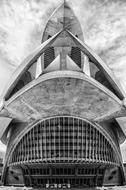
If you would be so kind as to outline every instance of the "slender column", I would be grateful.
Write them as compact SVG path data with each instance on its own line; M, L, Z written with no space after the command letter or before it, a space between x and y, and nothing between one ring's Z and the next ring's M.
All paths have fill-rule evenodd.
M81 159L83 162L84 152L84 135L85 137L84 132L84 122L82 120L81 126L81 130L82 134L81 135L82 140L81 151Z
M100 132L98 130L98 139L99 143L98 148L99 146L98 158L99 156L99 162L101 158L100 151Z
M97 130L95 128L95 152L94 156L96 161L97 161Z
M49 139L48 137L49 143L49 150L50 160L51 158L51 131L50 126L51 128L50 120L49 118Z
M32 142L32 134L31 129L29 133L30 143L28 144L32 145L30 147L31 159L32 160L33 159L33 155Z
M60 69L62 70L66 69L66 53L64 48L62 48L62 50L60 54Z
M103 162L103 135L101 133L101 147L100 145L101 149L101 159Z
M105 151L106 151L105 145L105 141L106 141L104 136L104 159L106 162L106 155Z
M26 143L27 149L26 147L27 155L27 161L29 161L29 153L30 149L29 144L29 139L28 141L29 137L29 133L26 134L26 140L27 138Z
M34 128L35 128L34 126L32 131L33 131L33 145L34 157L34 161L36 157L35 148L36 148L35 143L35 129Z
M43 128L41 122L40 124L40 135L41 133L40 138L40 146L41 158L42 162L43 160L43 153L44 155L43 149L44 145L43 138L44 126Z
M60 123L60 118L58 118L59 122L58 120L58 132L59 136L58 140L59 138L58 144L58 148L59 148L58 152L59 160L60 162L60 126L61 128Z
M95 186L97 186L98 177L100 166L101 168L101 165L97 167L96 175L95 180Z
M38 131L40 131L38 129L40 124L36 126L36 132L37 144L37 159L39 159L39 135Z
M26 134L25 137L25 148L24 146L25 150L25 157L24 155L25 159L26 162L27 159L27 155L26 150L27 152L26 147L26 143L27 145L26 138Z
M22 161L24 161L24 151L23 148L24 150L23 144L24 146L24 136L22 139Z
M107 161L106 156L107 155L106 148L106 138L104 142L105 143L104 147L105 145L105 161Z
M91 147L92 149L91 144L91 127L92 126L88 125L90 130L89 137L89 161L91 158Z
M54 133L54 140L53 145L54 155L55 163L56 161L56 141L55 143L56 137L56 132L55 134L56 126L56 122L54 117L54 127L53 125Z
M109 155L108 148L108 142L106 141L107 154L106 153L107 159L107 163L108 161L108 153Z
M96 132L96 161L98 161L98 132L95 128Z
M85 129L86 133L85 135L86 137L86 159L87 161L88 153L88 127L86 122L86 131Z
M104 136L102 137L103 139L103 143L102 141L103 145L102 144L103 150L102 149L103 152L103 159L105 162L104 153Z
M105 139L105 151L106 155L105 153L106 159L106 163L108 161L107 158L108 153L107 150L107 141Z
M47 139L46 134L46 121L44 121L44 134L45 146L45 160L47 160L47 140L46 137Z
M22 149L21 142L20 140L20 152L19 156L20 154L19 159L20 163L21 161L21 156L22 152L21 147Z
M75 130L74 123L74 118L72 118L73 120L73 160L74 158L74 154L75 150L74 152L74 146L76 139L75 140L74 128Z
M63 154L64 159L65 158L65 117L63 117L63 151L64 149ZM64 160L64 161L65 161L66 160Z
M94 143L95 145L95 139L94 141L95 137L95 128L93 126L92 131L93 129L93 133L92 146L92 155L93 153L92 158L94 162L94 156L95 152L94 154L95 148Z
M90 66L88 57L84 54L84 60L83 71L86 75L90 76Z
M20 162L20 142L18 145L18 162Z
M109 163L111 159L111 148L109 143Z
M80 156L79 153L79 148L80 150L79 143L79 119L77 119L77 134L78 132L77 137L77 160L78 160Z
M68 162L70 161L70 157L69 159L70 153L70 131L69 127L70 129L70 124L69 119L71 118L68 118L68 124L67 122L68 132Z
M20 147L20 142L19 144L18 147L19 145L18 150L18 162L20 162L20 156L21 152Z
M29 167L27 166L26 165L28 172L29 179L30 185L31 187L32 185L32 179Z

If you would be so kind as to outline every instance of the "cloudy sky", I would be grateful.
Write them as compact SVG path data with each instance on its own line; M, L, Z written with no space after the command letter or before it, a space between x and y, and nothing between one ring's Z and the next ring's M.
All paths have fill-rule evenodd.
M35 48L41 43L42 32L48 18L56 7L63 1L61 0L0 0L0 96L2 91L13 72L25 57ZM126 0L69 0L69 2L73 8L74 11L81 23L84 34L85 41L104 61L112 70L126 92ZM123 159L126 160L126 142L121 148L123 155ZM5 150L5 146L0 143L0 150Z

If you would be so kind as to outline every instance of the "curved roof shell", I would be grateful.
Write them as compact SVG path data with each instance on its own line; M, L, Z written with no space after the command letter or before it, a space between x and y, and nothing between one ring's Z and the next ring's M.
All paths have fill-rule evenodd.
M24 60L15 72L9 82L3 95L4 102L0 114L0 123L5 122L5 125L2 126L3 129L0 138L4 136L11 120L16 120L20 122L26 122L31 123L40 119L61 114L62 115L66 115L79 116L95 122L100 122L121 117L126 115L125 102L124 104L125 95L114 75L104 62L84 43L83 33L79 22L68 4L65 1L54 13L47 23L42 40L43 43ZM86 57L89 66L91 62L98 68L110 88L107 87L85 72L84 68L85 59ZM41 59L40 63L42 67L39 77L31 77L26 84L17 90L17 85L19 88L19 82L23 80L27 72L31 74L30 69L33 71L37 64L40 58ZM50 64L45 69L43 66L43 54L51 47L56 56ZM72 59L70 52L72 47L78 48L81 53L81 62L84 62L80 67ZM125 133L123 127L120 126L120 142L124 140ZM3 140L4 143L7 140Z

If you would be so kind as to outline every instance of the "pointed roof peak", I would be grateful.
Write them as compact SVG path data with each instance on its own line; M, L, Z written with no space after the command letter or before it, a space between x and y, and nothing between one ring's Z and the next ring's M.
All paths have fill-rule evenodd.
M70 1L66 0L62 0L60 6L57 7L50 17L46 25L45 29L43 33L42 40L42 42L46 41L48 38L48 36L52 36L59 31L65 29L66 31L66 29L73 33L73 34L78 36L78 38L82 41L84 41L83 32L81 27L81 23L79 21L72 8L72 3Z
M64 9L69 8L67 9L71 9L71 7L67 0L63 0L63 3Z
M65 0L63 0L63 4L66 5L68 5L68 2Z

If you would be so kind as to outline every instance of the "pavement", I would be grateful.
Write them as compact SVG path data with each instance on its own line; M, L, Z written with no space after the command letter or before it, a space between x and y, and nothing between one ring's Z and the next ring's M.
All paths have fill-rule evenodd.
M53 189L51 188L39 188L25 187L21 187L7 186L0 186L0 190L54 190L54 187ZM75 189L77 188L72 188L72 190L126 190L126 186L115 186L111 187L103 187L89 188L79 188ZM66 189L62 188L55 188L55 190L57 189L58 190L71 190L71 188L64 188Z

